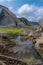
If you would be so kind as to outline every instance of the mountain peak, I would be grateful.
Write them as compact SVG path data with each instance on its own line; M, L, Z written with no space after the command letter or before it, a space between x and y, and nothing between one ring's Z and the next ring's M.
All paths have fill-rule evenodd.
M15 26L22 26L20 25L24 26L24 22L23 24L19 19L17 19L16 15L11 12L8 8L1 5L0 6L0 26L8 27Z

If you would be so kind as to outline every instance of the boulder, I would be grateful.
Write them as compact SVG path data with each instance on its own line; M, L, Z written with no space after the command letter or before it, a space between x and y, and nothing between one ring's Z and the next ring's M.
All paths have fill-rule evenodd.
M40 18L39 20L39 24L43 29L43 18Z
M43 35L36 40L35 48L43 59Z
M7 65L2 61L0 61L0 65Z

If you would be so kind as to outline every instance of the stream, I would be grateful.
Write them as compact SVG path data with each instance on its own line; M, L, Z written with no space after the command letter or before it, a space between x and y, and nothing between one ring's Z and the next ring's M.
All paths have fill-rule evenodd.
M26 56L28 58L29 54L30 56L31 57L28 59L32 60L30 58L35 58L36 60L40 60L42 63L42 65L43 65L43 59L41 58L38 52L34 49L32 45L32 41L26 40L28 41L22 41L21 42L20 37L19 35L16 39L17 43L18 41L18 46L13 47L11 50L20 52L18 53L17 54L15 57L21 57L19 58L24 57ZM22 51L21 52L21 50L22 50Z

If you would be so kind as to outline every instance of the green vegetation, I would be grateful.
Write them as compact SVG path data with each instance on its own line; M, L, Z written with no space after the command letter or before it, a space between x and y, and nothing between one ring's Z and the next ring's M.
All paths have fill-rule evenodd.
M23 28L0 28L0 31L8 31L12 33L12 34L16 34L21 32Z
M0 31L4 31L11 32L13 34L17 34L21 32L23 30L29 29L25 27L23 28L19 28L13 27L9 28L11 27L8 28L4 27L6 28L0 27Z
M17 18L25 24L25 25L29 25L30 24L28 20L26 18L22 17L21 18Z

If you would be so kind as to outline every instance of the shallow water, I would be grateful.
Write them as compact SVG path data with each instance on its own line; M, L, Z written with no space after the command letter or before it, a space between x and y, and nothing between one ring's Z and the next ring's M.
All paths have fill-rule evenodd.
M30 61L32 57L32 59L36 58L34 59L39 60L43 63L42 61L43 61L42 59L35 49L33 48L32 41L26 40L28 41L22 41L21 42L20 37L19 35L16 39L17 43L18 41L18 46L13 47L12 50L14 51L18 51L22 53L18 53L15 57L21 57L19 58L27 56L26 57L27 59L30 54L30 59L29 57ZM22 52L20 51L23 50ZM25 49L25 53L24 51ZM42 65L43 65L43 64L42 63Z
M27 50L32 48L32 42L28 40L26 41L22 41L20 40L20 36L16 38L16 39L18 46L16 46L13 48L11 49L14 51L23 49L27 49Z

